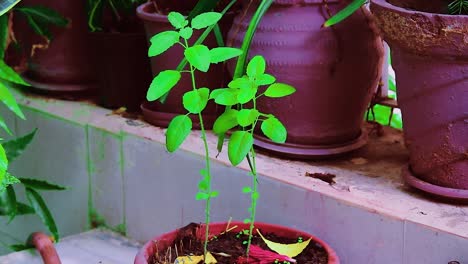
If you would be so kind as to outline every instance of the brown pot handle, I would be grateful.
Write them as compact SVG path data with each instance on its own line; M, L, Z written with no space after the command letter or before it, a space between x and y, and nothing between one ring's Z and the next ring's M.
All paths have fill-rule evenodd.
M40 232L37 232L30 235L29 239L29 243L36 248L36 249L40 254L43 260L44 264L61 264L60 258L59 257L54 246L53 241L50 237L45 234Z

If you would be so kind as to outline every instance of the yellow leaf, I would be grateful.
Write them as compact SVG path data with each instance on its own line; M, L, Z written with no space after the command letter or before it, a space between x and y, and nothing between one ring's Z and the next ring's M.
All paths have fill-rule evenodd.
M197 264L202 261L203 261L204 257L203 255L201 256L187 256L179 257L175 260L174 264ZM209 251L207 254L207 260L203 263L209 264L213 264L217 263L216 259L213 256Z
M291 258L292 258L298 255L308 246L310 241L312 241L310 237L309 240L303 242L292 244L284 244L273 242L269 240L268 240L262 235L258 229L257 230L258 234L260 235L263 240L271 250L276 252L279 254L287 256Z

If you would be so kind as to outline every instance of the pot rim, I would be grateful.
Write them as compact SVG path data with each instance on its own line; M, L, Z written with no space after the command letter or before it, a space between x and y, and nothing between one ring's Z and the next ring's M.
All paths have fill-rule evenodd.
M280 225L264 223L262 222L256 222L254 227L260 228L277 230L281 230L290 233L299 235L305 237L310 237L315 242L319 244L324 248L328 255L328 264L340 264L339 258L335 251L331 247L331 246L322 240L304 231L299 230ZM149 247L153 246L155 241L161 240L165 237L173 234L179 230L177 229L170 232L161 235L156 237L144 244L140 250L135 258L134 264L138 264L147 263L148 260L144 257L148 251ZM238 225L238 228L248 227L249 225L239 221L234 221L229 223L232 226ZM217 222L215 223L210 223L210 227L218 226L225 227L229 222Z
M462 20L463 23L468 23L468 15L454 15L439 13L435 13L420 11L419 10L407 9L392 4L387 1L389 0L371 0L371 4L377 5L383 8L388 9L402 13L406 15L411 15L415 13L415 12L429 16L435 16L435 15L446 18L450 18L451 19L456 18Z
M159 14L155 12L149 12L147 9L151 7L154 4L151 2L147 2L142 4L137 7L137 16L141 19L150 21L155 22L169 22L168 17L168 15L163 14ZM187 15L183 17L187 18Z

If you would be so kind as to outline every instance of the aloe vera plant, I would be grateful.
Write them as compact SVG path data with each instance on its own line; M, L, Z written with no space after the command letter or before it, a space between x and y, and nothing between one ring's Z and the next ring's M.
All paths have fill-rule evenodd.
M189 22L181 13L171 12L168 17L175 30L160 32L151 38L151 45L148 52L149 56L157 56L175 45L181 45L184 49L184 54L188 64L188 69L162 71L155 77L147 93L147 100L152 101L157 100L172 89L178 82L183 74L190 74L192 81L192 90L184 94L182 102L187 114L176 116L170 123L166 132L166 147L169 152L173 152L177 150L189 135L192 129L192 122L188 114L197 115L200 123L201 131L201 137L204 147L205 167L200 170L201 179L199 183L196 199L205 201L205 217L206 229L204 245L204 251L206 256L208 240L211 209L211 200L220 194L212 188L212 177L210 153L207 140L207 134L203 121L202 112L211 100L221 106L237 106L228 110L215 121L214 130L215 134L225 134L229 129L233 131L228 144L228 153L229 159L233 166L237 166L250 154L252 186L243 187L243 192L251 195L251 203L249 207L250 217L244 221L250 224L250 234L247 243L247 256L249 250L256 214L256 207L259 196L255 156L253 145L253 133L257 126L261 124L261 129L267 137L276 142L284 143L287 136L287 130L278 119L267 113L261 113L256 106L257 98L264 97L276 98L290 95L295 92L294 88L286 84L276 83L275 77L266 73L266 63L262 56L256 56L250 61L247 67L247 74L234 79L229 83L228 88L211 89L207 87L197 87L194 71L207 72L211 64L220 63L239 56L243 51L235 48L221 47L210 49L202 44L189 45L188 41L192 36L194 30L200 30L215 25L222 17L222 13L208 12L197 15Z

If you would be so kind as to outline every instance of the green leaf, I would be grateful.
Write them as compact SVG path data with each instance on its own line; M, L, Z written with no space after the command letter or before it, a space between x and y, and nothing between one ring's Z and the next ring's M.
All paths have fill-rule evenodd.
M59 241L59 235L57 227L54 219L47 206L45 202L39 193L33 189L26 187L26 195L30 203L37 215L41 218L42 222L46 225L48 229L52 234L57 242Z
M252 87L248 88L240 89L237 98L239 103L244 104L250 101L256 96L257 92L257 87Z
M217 47L219 48L214 48L210 50L211 58L211 63L218 63L226 61L233 58L237 57L242 54L242 50L236 48L224 47Z
M225 88L218 88L220 89L216 89L212 91L211 91L209 99L216 99L216 97L223 93L225 91L229 89Z
M237 117L238 113L238 111L234 109L229 109L217 118L213 126L213 132L216 134L223 134L227 132L230 129L238 125Z
M63 16L58 12L51 8L43 6L35 5L37 6L29 6L25 7L25 6L15 8L15 11L22 13L31 17L36 21L41 24L50 24L55 25L61 27L66 27L69 23L68 19Z
M166 147L169 152L175 152L185 140L190 133L192 128L192 121L188 116L184 115L179 115L174 118L170 123L167 130L166 135Z
M193 34L193 29L188 27L184 28L179 31L180 36L185 39L187 39L187 40L191 38Z
M262 56L258 55L254 57L253 57L249 63L248 62L247 70L247 74L250 78L254 78L260 76L261 76L265 73L266 65L265 59Z
M207 179L204 179L200 181L198 185L198 189L202 191L207 191L209 186L209 183Z
M35 214L34 208L26 204L19 202L17 202L17 210L16 215L22 215L31 214Z
M34 247L34 246L26 244L12 244L14 245L10 245L9 248L10 249L15 252L23 251L24 250L33 249Z
M259 196L259 193L257 192L253 192L252 195L252 199L254 200L258 200Z
M8 81L14 83L26 86L30 86L30 84L26 83L21 77L18 73L17 73L2 60L0 60L0 78Z
M168 15L168 19L171 24L177 29L180 29L184 27L188 24L188 22L185 17L181 14L177 12L170 12Z
M196 200L206 200L210 198L210 195L207 193L202 192L198 192L196 195Z
M68 188L42 180L27 178L19 178L20 182L26 187L37 190L53 190L58 191L65 190Z
M247 218L245 219L244 219L243 223L245 224L249 224L251 221L251 219ZM245 241L244 242L248 242L246 241ZM243 243L245 244L247 243Z
M244 76L244 77L237 78L231 81L228 85L229 88L233 88L242 89L252 88L252 82L248 77Z
M8 24L9 17L8 15L0 16L0 58L2 61L5 57L5 52L7 48L8 39L9 35L9 31Z
M35 130L28 134L24 136L16 138L7 142L3 143L3 147L5 148L6 155L8 159L10 162L14 160L24 152L24 151L27 147L32 141L37 131L37 129L35 129Z
M5 174L7 173L8 165L8 161L5 150L4 149L2 145L0 145L0 190L1 190L6 187L5 180Z
M181 77L181 76L180 72L172 70L167 70L159 73L153 80L147 93L147 99L148 101L152 101L156 100L171 90L179 81Z
M363 5L364 5L367 0L353 0L353 2L351 3L343 9L333 16L326 21L323 26L325 27L329 27L334 25L340 22L345 19L351 15Z
M243 187L242 192L244 193L248 193L252 192L252 188L247 186L245 187Z
M0 127L4 129L9 135L13 135L11 131L8 127L6 123L2 117L0 115Z
M21 1L19 0L4 0L0 2L0 16L2 16L12 8L18 3Z
M279 143L284 143L286 142L287 134L286 128L284 126L277 118L273 117L269 117L269 118L263 121L261 127L262 132L270 139L274 142Z
M263 85L268 85L273 84L276 80L277 79L273 76L269 74L264 74L262 75L257 77L255 81L256 85L260 86Z
M275 83L271 85L270 85L265 92L265 96L275 98L284 97L293 94L296 90L295 88L287 84L281 83Z
M214 25L221 19L222 15L221 13L215 12L207 12L199 15L193 18L191 22L191 26L195 29L201 29Z
M228 156L230 161L232 165L236 166L242 162L242 161L247 155L252 148L254 139L252 134L246 131L235 131L231 136L228 145Z
M0 182L0 193L4 192L6 188L7 187L9 186L20 182L17 178L10 174L11 173L6 172L5 174L2 182Z
M220 89L218 89L223 91L221 91L216 93L215 102L220 105L230 106L239 103L237 97L239 93L239 91L238 90L228 89Z
M241 109L237 115L237 120L239 124L240 125L244 127L248 126L252 124L256 121L260 114L258 110L254 109Z
M185 109L189 112L195 114L202 112L205 108L208 102L210 92L208 88L202 88L187 92L183 95L183 104Z
M12 219L16 216L17 208L17 201L15 192L13 186L9 185L11 186L6 187L6 191L0 192L0 215L3 216L10 216L10 217L9 221L14 220Z
M179 42L179 33L175 31L165 31L157 34L153 36L150 40L151 44L149 49L148 52L148 56L151 57L156 56L161 54L170 48L174 45Z
M196 45L186 49L184 53L186 59L188 60L190 64L199 70L203 72L207 72L209 68L211 59L211 57L209 49L204 45Z
M214 191L212 192L211 192L210 196L211 198L215 198L215 197L219 196L219 192L218 191Z

